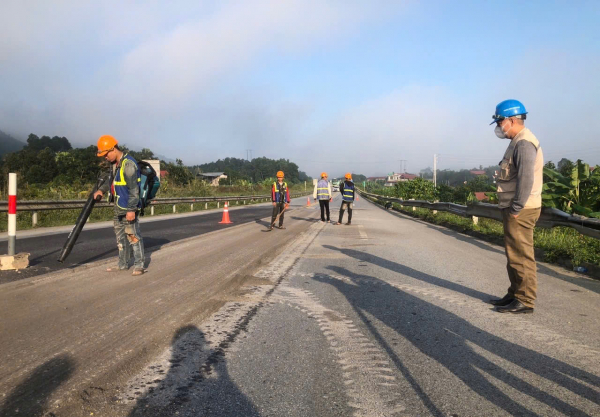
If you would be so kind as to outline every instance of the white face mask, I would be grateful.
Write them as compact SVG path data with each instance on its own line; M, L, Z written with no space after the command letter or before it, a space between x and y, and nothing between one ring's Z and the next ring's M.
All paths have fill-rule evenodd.
M506 139L506 134L501 127L497 125L494 131L497 137L501 139Z

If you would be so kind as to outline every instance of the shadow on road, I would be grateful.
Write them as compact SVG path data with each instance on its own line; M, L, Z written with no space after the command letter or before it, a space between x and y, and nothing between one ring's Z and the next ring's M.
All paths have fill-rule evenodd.
M306 218L294 216L290 219L296 220L309 222L314 223L321 220L319 219L321 218L314 219L316 218Z
M69 379L75 370L75 363L69 354L62 354L46 362L37 368L20 384L7 396L0 410L0 417L10 417L19 416L36 417L45 415L48 406L48 402L51 395L59 386Z
M30 267L36 266L37 265L41 263L44 259L53 255L55 255L58 259L58 254L62 251L62 247L61 249L57 249L47 253L42 254L33 258L30 258L30 264L29 262Z
M544 264L537 263L538 268L538 272L570 283L586 289L587 290L600 294L600 281L592 279L587 278L583 278L560 273L543 265ZM578 290L570 290L573 291L580 291Z
M222 347L211 349L207 347L204 333L194 326L188 325L177 330L172 340L172 355L170 361L170 368L165 378L154 388L150 388L149 392L138 400L128 417L150 416L154 417L163 416L189 416L260 417L259 412L245 395L229 377Z
M351 249L337 247L329 245L322 245L325 248L338 251L348 256L364 262L368 262L373 264L410 277L440 287L461 293L468 296L487 302L492 296L486 293L440 278L433 276L398 263L370 254Z
M408 293L402 291L372 276L356 274L339 267L328 267L333 271L350 279L354 283L348 283L329 276L313 278L336 288L342 293L412 386L432 415L438 416L447 415L448 410L440 411L411 375L406 365L375 327L367 316L375 318L400 335L423 353L443 366L473 391L511 415L528 416L538 416L539 414L522 405L488 379L494 379L566 415L573 416L589 416L578 407L577 401L566 402L552 394L567 390L596 404L600 404L600 397L597 390L600 385L600 377L560 361L510 342L480 329L458 316ZM521 368L536 376L531 380L545 379L558 385L559 389L544 387L543 382L538 386L514 374L512 369L505 369L482 355L484 351ZM492 411L481 410L480 415L491 415ZM372 294L365 287L378 290Z
M256 219L255 222L257 224L264 226L268 228L270 226L270 222L262 219Z
M479 240L478 238L465 235L457 231L440 226L428 224L426 224L428 228L434 230L463 242L473 245L481 249L497 253L504 255L505 253L504 249L498 247L493 244L489 243L485 243Z
M399 211L387 209L376 204L373 204L373 206L388 213L389 214L399 218L424 225L431 229L439 232L456 239L476 246L483 249L502 254L504 254L504 250L495 246L494 244L486 244L477 238L466 235L447 227L426 222L425 220L410 216L410 215Z

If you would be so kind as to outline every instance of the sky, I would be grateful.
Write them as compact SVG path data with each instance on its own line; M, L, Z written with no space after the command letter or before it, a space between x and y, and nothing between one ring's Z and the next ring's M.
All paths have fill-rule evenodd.
M412 173L433 165L433 156L438 153L438 169L460 169L497 164L509 142L497 138L489 124L497 102L511 98L523 101L529 113L526 124L540 140L546 160L581 159L593 165L600 163L600 1L451 1L319 0L161 1L3 0L0 18L0 129L23 141L28 134L65 136L76 146L95 144L99 135L110 134L132 149L151 148L155 153L193 165L228 157L246 158L250 148L254 157L285 158L297 163L301 170L316 178L323 170L336 177L348 171L374 177L405 168Z

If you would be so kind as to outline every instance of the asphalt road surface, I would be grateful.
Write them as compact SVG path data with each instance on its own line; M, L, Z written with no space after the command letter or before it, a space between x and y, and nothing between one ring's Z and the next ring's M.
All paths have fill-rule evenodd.
M95 228L93 223L91 230L87 228L82 231L71 253L63 265L57 261L70 231L70 227L61 227L62 233L54 233L50 227L45 236L43 228L23 234L25 238L18 237L17 248L18 252L30 252L30 266L27 270L4 272L0 272L0 283L41 275L49 272L77 266L97 261L116 257L118 253L112 223L100 228ZM141 218L141 227L146 252L150 260L153 252L170 243L195 236L250 222L254 222L264 226L269 221L264 219L271 215L272 206L268 204L260 204L239 208L235 205L230 208L231 225L219 224L222 218L222 209L205 212L197 212L192 214L158 216L152 217L148 216ZM293 199L291 206L292 210L306 205L306 197Z
M0 285L1 341L0 416L39 415L72 416L600 416L600 282L544 264L539 264L539 299L534 315L518 316L497 314L486 300L504 294L508 285L504 254L499 247L359 201L351 227L316 222L316 208L297 208L286 221L287 229L264 233L254 222L180 241L153 252L151 272L141 277L102 273L106 261Z

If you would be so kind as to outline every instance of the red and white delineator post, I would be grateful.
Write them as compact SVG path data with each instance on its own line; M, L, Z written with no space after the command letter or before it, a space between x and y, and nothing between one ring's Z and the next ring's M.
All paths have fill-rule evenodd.
M16 247L16 223L17 193L17 173L9 173L9 185L8 208L8 255L13 256L15 255Z
M29 253L20 253L16 254L16 228L17 196L17 173L9 173L9 181L8 212L8 255L0 255L0 270L16 270L28 268L29 263Z

